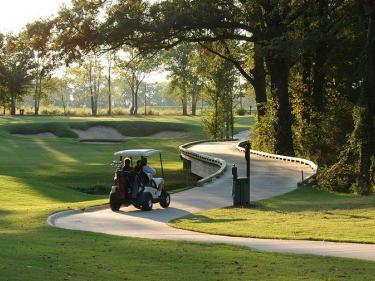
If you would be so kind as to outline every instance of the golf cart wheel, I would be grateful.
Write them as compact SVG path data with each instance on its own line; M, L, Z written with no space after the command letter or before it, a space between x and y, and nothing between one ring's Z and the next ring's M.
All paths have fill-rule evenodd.
M121 207L121 203L118 199L116 195L116 193L112 193L110 196L110 206L111 210L115 212L115 211L119 211L120 207Z
M143 204L142 206L142 210L144 211L148 211L152 210L153 206L153 200L151 195L149 193L146 197L146 199Z
M160 196L160 203L161 207L166 208L168 208L170 204L170 194L164 190L163 190Z

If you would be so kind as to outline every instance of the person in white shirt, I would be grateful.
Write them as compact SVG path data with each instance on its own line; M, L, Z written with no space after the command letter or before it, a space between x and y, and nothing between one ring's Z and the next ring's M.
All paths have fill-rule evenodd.
M151 167L147 165L147 158L142 158L141 163L142 167L142 171L148 175L154 182L156 186L159 191L163 189L164 187L164 179L162 178L157 178L153 177L156 175L156 170Z

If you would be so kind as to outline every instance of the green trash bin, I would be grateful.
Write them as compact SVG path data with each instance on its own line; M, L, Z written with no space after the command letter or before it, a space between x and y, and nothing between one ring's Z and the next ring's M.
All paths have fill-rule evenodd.
M233 205L237 207L249 207L250 205L250 191L248 183L248 179L245 177L241 178L237 178L233 180L233 188L232 192L233 200Z

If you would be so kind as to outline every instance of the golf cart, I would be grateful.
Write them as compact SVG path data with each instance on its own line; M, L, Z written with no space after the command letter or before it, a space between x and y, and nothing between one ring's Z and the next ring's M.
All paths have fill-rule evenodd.
M159 203L163 208L167 208L170 203L170 194L164 189L164 184L157 186L156 181L151 174L147 174L143 172L142 168L137 171L134 169L133 162L136 158L144 160L151 156L159 155L162 178L164 179L164 172L161 151L149 149L138 149L136 150L127 150L116 152L114 155L119 157L119 161L113 161L112 166L115 170L114 185L111 190L110 195L110 206L113 211L118 211L122 205L127 207L131 205L139 209L146 211L152 210L154 203ZM122 163L123 159L128 159L131 164L131 169L123 170Z

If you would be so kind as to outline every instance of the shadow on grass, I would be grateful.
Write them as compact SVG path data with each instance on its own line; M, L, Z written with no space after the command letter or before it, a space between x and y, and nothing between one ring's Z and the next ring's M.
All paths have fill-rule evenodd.
M190 223L195 223L199 224L203 223L207 224L212 223L220 223L237 222L246 221L246 219L242 219L238 218L239 219L235 219L219 218L221 219L216 218L216 219L202 215L196 215L192 216L186 216L180 219L182 219L187 222ZM172 221L173 222L177 222L180 218Z

